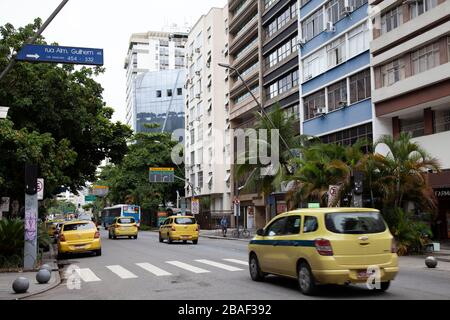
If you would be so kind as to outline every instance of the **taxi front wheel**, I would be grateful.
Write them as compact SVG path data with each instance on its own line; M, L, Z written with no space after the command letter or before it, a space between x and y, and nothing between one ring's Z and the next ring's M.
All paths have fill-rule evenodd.
M298 269L298 279L300 290L303 294L308 295L314 295L317 291L317 286L313 275L310 267L307 263L303 262L304 263L301 263Z
M264 280L264 274L261 270L259 264L259 262L255 254L252 254L250 258L249 266L250 272L251 277L253 281L255 281L260 282Z
M380 283L380 287L379 289L375 289L375 291L380 292L384 292L388 290L390 286L390 281L386 282L382 282Z

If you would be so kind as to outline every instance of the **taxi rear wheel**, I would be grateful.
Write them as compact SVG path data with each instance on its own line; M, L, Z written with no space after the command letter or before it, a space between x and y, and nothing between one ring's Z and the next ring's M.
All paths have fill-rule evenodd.
M102 254L102 250L100 249L95 251L96 256L101 256Z
M300 290L303 294L308 295L314 295L317 291L317 286L312 272L310 267L307 263L303 262L304 263L301 263L298 269L298 279Z
M173 243L173 241L170 237L169 235L168 239L168 243L171 244Z
M193 240L193 244L196 245L198 244L198 240Z
M159 242L162 243L163 241L163 239L160 232L159 235Z
M253 253L250 257L249 265L250 273L252 280L255 281L260 282L264 280L264 273L262 272L260 268L258 259L256 255L254 254Z

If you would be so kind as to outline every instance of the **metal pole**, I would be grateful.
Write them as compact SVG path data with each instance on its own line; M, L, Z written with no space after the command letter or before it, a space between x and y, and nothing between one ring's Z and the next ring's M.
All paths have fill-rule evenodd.
M37 241L38 221L38 207L37 184L37 176L38 168L36 164L26 164L25 169L25 224L24 247L24 270L29 271L33 270L36 264L38 247Z
M63 0L41 27L36 33L36 34L25 42L25 44L33 44L37 39L43 32L59 13L68 2L70 0ZM14 54L8 65L0 75L0 81L5 77L14 66L16 62Z

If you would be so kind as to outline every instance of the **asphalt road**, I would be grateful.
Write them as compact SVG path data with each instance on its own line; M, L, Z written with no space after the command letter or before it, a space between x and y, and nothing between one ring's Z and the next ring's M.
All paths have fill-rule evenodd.
M102 231L102 256L79 255L62 262L64 267L61 272L63 283L49 292L29 298L35 300L50 300L54 299L71 300L125 300L129 299L162 300L275 300L332 299L450 299L450 268L427 270L418 258L405 258L400 260L401 271L388 292L381 294L370 291L363 286L350 286L346 287L330 286L324 287L317 297L305 297L298 291L296 281L273 276L268 277L264 283L253 282L249 277L246 252L247 246L246 242L219 240L201 238L198 245L177 243L170 245L166 243L159 243L157 233L141 232L138 240L109 240L106 232ZM81 278L79 289L72 289L77 285L71 280L76 278L67 274L68 267L73 270L78 267Z

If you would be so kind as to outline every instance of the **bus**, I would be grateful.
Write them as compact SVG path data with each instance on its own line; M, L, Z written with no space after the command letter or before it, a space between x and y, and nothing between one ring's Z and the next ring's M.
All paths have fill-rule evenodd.
M101 211L101 218L103 226L107 229L111 225L115 217L131 217L135 220L138 227L140 227L141 217L141 210L140 206L134 205L116 205L116 206L105 208Z

